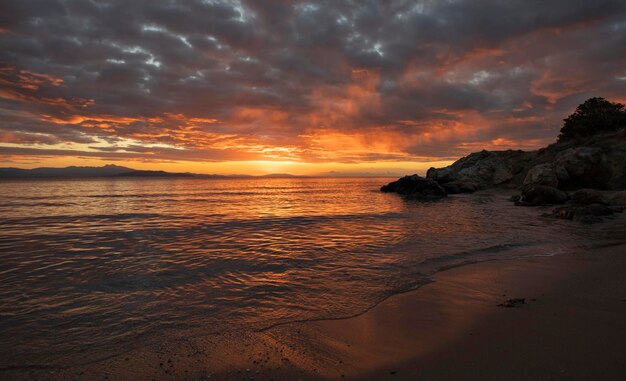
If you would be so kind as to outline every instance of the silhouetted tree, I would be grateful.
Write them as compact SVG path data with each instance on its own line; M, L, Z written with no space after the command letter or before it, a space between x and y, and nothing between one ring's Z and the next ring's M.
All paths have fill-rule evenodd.
M567 117L558 137L558 141L563 141L590 136L598 133L615 131L626 128L626 112L623 104L610 102L603 98L599 97L593 97L578 106L575 112Z

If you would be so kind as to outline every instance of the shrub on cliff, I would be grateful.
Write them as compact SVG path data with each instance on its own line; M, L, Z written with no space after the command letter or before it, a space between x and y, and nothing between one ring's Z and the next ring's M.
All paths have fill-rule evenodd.
M626 128L626 112L623 104L611 102L601 97L595 97L587 100L582 104L579 105L574 113L567 117L558 137L558 142L575 139L582 138L604 132L612 132Z

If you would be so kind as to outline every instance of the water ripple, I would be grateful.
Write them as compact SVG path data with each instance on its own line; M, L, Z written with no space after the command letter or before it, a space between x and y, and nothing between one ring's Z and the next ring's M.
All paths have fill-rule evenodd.
M171 332L195 334L198 330L206 333L240 329L257 329L287 321L354 315L389 295L424 284L434 271L463 263L497 258L568 251L605 238L625 237L623 227L585 228L566 222L539 218L540 211L530 208L516 208L506 201L506 195L492 194L453 197L437 203L419 203L376 191L388 179L293 179L215 180L182 179L152 180L102 180L5 182L0 190L0 301L0 360L0 368L32 363L53 364L67 355L84 356L97 346L99 352L123 353L139 339L146 340Z

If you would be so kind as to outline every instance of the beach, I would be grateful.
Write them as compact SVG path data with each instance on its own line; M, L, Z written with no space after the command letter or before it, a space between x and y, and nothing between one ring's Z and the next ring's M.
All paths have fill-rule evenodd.
M566 255L490 261L457 267L437 273L432 282L416 290L392 296L364 313L350 318L289 323L254 332L168 340L85 365L51 369L19 369L2 371L2 379L179 380L313 380L319 379L388 380L620 380L626 372L624 357L626 350L626 257L626 244L608 244ZM511 307L497 306L513 298L523 298L525 303Z

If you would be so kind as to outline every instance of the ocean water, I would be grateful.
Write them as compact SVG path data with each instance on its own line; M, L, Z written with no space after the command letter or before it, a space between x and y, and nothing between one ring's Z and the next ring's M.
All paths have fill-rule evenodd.
M455 196L436 202L420 202L377 191L392 178L319 178L253 179L119 179L2 181L0 189L0 368L31 366L50 366L92 353L122 353L145 340L155 340L170 333L178 336L217 333L238 330L255 330L290 321L351 316L364 311L390 295L415 288L428 282L436 271L470 262L535 255L554 255L626 238L623 225L609 223L589 226L539 217L541 209L516 207L507 201L508 194L496 192Z

